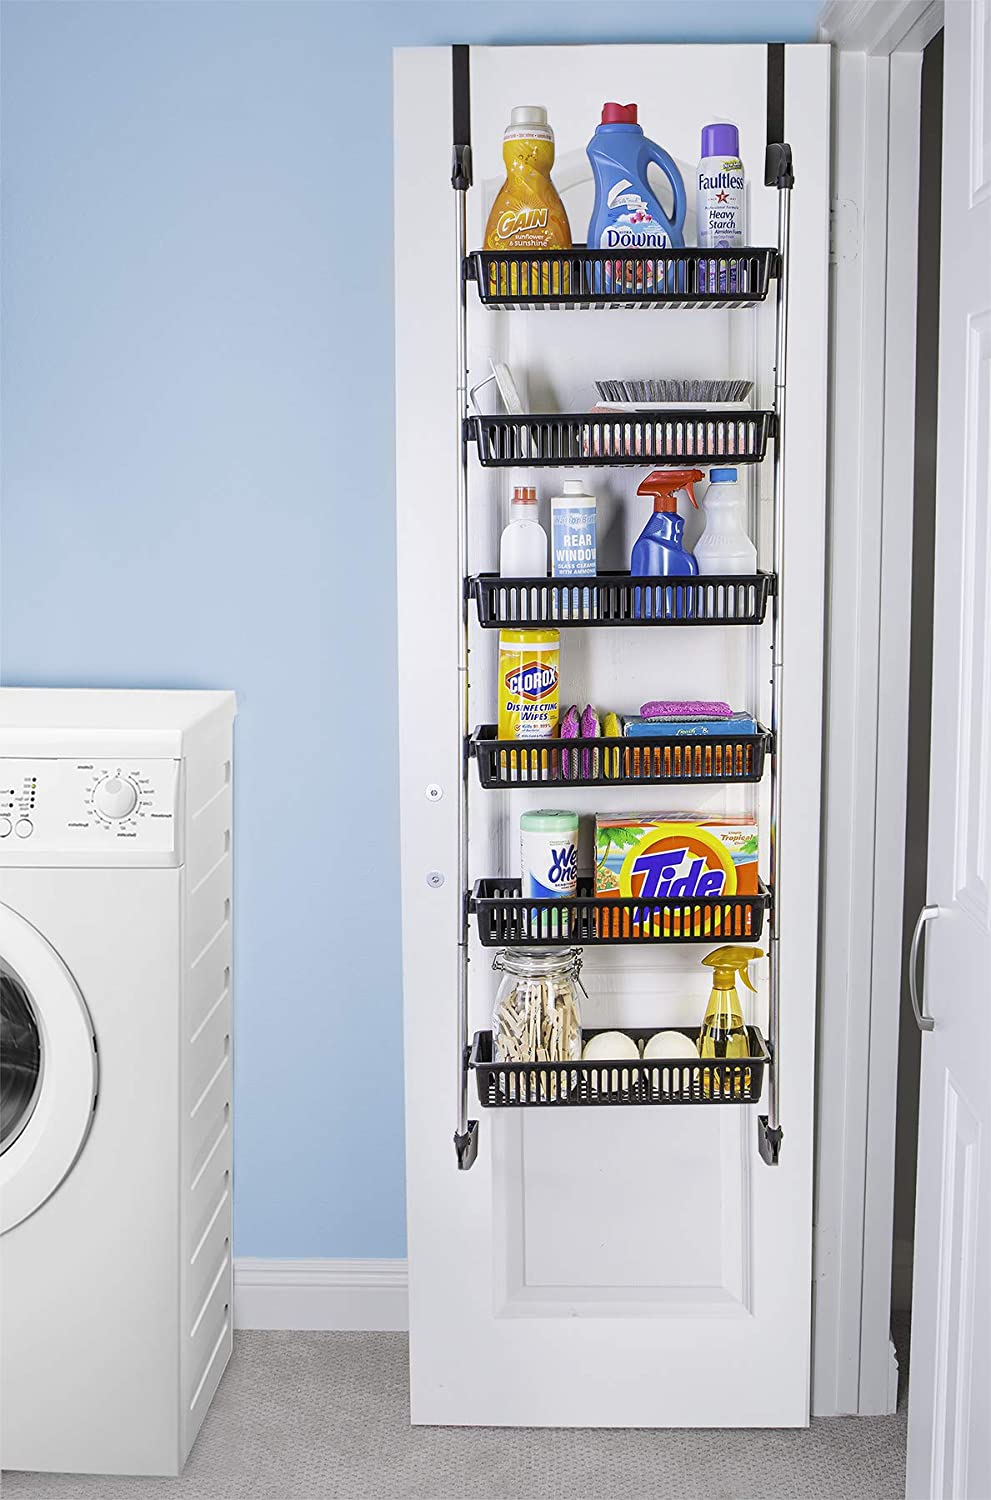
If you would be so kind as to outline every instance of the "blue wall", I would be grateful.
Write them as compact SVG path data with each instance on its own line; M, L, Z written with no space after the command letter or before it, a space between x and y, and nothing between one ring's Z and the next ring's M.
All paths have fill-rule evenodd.
M0 669L5 684L236 687L240 702L237 773L237 1253L261 1256L396 1256L404 1254L400 951L398 916L393 514L391 50L394 45L487 42L812 39L818 3L560 3L76 3L3 6L2 88L4 417ZM339 732L361 734L353 755L340 752Z

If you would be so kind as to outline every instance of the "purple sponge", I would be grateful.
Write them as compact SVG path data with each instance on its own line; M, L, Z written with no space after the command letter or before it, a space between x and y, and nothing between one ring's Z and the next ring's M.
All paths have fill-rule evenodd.
M560 720L560 739L578 738L580 731L580 721L577 706L571 706ZM564 779L576 779L578 775L578 756L576 752L570 751L562 751L562 771Z
M598 713L594 707L587 705L581 717L581 737L586 738L598 738L600 731L600 725ZM581 775L583 779L587 779L598 774L599 750L582 749L581 758Z
M641 706L641 717L650 720L660 720L690 718L732 718L732 711L728 703L720 701L694 700L650 700Z

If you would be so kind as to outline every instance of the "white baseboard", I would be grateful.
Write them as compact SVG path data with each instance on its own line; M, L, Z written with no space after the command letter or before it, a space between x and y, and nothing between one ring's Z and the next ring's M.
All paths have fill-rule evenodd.
M340 1260L326 1259L284 1260L236 1258L234 1264L234 1307L236 1328L273 1330L404 1331L408 1328L407 1261L396 1259Z

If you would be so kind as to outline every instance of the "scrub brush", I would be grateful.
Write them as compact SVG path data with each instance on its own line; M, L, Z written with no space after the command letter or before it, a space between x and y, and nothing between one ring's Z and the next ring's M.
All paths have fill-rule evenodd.
M667 379L663 380L605 380L594 382L600 399L610 402L637 403L739 404L748 401L753 390L753 382L748 380Z

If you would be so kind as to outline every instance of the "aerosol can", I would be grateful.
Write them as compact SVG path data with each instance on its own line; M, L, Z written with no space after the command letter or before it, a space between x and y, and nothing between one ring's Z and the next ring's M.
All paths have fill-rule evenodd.
M696 205L698 245L703 248L732 249L745 245L745 172L739 153L739 132L736 126L729 124L712 124L703 128L701 140L701 157L698 168Z

